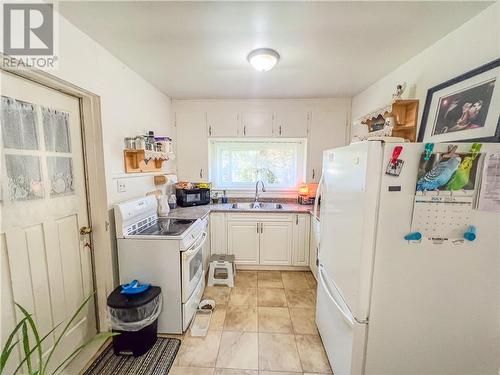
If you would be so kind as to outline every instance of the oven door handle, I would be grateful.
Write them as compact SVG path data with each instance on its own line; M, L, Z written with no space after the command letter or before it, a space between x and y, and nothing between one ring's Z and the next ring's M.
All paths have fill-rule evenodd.
M199 250L204 244L207 238L207 232L203 232L200 236L201 239L201 237L203 238L201 242L196 246L192 249L184 251L183 253L183 257L186 258L190 257L192 255L196 254Z

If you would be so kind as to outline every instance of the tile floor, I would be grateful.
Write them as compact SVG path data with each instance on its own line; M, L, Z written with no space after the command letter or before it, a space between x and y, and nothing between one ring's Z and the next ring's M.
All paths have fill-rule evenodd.
M311 374L332 374L319 334L316 328L315 319L316 282L311 272L286 271L237 271L234 288L219 286L206 287L204 298L214 299L217 304L213 314L208 334L205 338L191 337L189 331L182 337L182 345L170 374L178 375L270 375Z

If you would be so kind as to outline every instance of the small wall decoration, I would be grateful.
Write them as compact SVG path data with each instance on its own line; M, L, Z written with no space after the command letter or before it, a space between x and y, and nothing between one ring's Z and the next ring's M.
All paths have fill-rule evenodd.
M484 142L500 142L500 58L489 63L434 87L428 90L427 96L418 137L419 142L479 141Z

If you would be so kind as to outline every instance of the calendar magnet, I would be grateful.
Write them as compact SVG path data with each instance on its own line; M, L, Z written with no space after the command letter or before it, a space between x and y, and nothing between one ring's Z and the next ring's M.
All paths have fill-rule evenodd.
M422 234L419 232L413 232L404 236L404 239L408 241L420 241L422 238Z
M469 226L467 230L464 234L464 238L469 241L474 241L476 238L476 230L475 226L471 226L473 225Z
M425 144L425 151L424 160L427 161L429 160L433 150L434 146L434 144L432 143L429 143Z
M403 148L402 146L395 146L392 154L391 159L388 164L386 170L386 174L389 175L397 177L400 175L404 162L403 160L397 158L400 156Z

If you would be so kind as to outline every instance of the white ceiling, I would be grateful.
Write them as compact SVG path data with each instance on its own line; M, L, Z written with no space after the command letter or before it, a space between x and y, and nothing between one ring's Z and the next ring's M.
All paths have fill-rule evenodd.
M300 98L353 96L475 15L492 3L479 1L367 2L135 2L110 1L106 2L59 2L60 12L69 20L167 95L174 98ZM258 47L275 48L283 58L272 71L263 73L254 71L246 60L247 53Z

